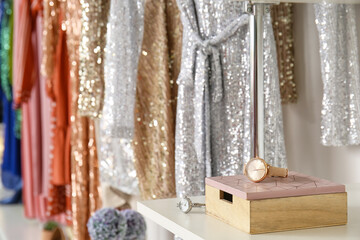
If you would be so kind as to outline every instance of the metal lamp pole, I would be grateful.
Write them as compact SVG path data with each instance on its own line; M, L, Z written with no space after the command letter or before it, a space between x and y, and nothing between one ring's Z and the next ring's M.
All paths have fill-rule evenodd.
M263 17L265 9L265 3L259 3L253 4L249 3L246 10L250 13L250 25L249 23L250 30L250 74L251 84L250 88L251 100L251 136L253 142L251 152L252 157L259 157L264 159L265 144L264 143L264 91L263 56L263 32L264 28L263 23Z

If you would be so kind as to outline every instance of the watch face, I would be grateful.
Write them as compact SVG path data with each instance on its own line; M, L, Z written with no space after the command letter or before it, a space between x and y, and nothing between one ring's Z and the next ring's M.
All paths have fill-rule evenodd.
M255 159L251 159L246 165L245 169L245 173L248 177L248 178L254 182L259 182L263 180L266 177L267 173L267 166L264 160L259 158L253 158Z
M183 198L179 203L179 207L181 211L186 213L190 211L191 209L191 204L189 199L187 198Z

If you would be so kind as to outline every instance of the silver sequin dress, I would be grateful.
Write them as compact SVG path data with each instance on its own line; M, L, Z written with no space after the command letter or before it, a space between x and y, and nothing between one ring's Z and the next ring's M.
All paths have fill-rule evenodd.
M319 35L320 49L321 69L323 85L323 95L321 115L321 143L326 146L339 146L360 144L360 68L358 42L356 27L356 20L355 5L322 3L322 4L314 4L316 23Z
M251 146L250 135L250 68L248 15L243 12L243 3L235 1L220 0L178 0L178 4L182 14L182 21L184 26L182 63L180 75L178 79L178 100L176 126L176 147L175 154L177 195L197 195L204 194L204 178L208 176L242 174L243 164L250 159L250 150ZM267 14L264 19L264 60L265 124L266 128L265 135L265 158L268 163L277 166L286 167L286 160L283 133L281 102L279 90L276 51L270 16Z
M144 0L129 1L131 0L113 0L111 2L107 36L105 59L105 93L103 115L100 121L100 149L99 153L101 180L110 184L129 194L138 193L138 183L133 161L133 152L131 144L134 128L134 112L137 70L138 62L143 34L143 24L144 4Z

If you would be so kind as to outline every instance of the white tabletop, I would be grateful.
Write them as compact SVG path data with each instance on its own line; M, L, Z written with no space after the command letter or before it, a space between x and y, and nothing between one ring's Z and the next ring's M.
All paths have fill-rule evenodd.
M346 240L360 240L360 184L346 185L346 190L348 194L348 225L331 227L291 231L263 234L251 235L241 231L215 218L205 214L205 209L198 209L194 208L190 213L186 214L182 213L176 206L179 199L167 199L146 201L138 202L137 206L137 210L147 218L153 221L173 233L186 240L245 240L249 239L254 240L294 240L298 239L325 240L337 239ZM205 203L204 195L199 197L192 197L193 202Z

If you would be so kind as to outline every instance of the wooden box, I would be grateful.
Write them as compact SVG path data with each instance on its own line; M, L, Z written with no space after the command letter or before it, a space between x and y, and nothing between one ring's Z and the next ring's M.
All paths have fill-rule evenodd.
M254 183L249 180L244 175L224 177L224 176L206 178L206 213L215 217L245 232L253 234L320 227L339 225L343 225L347 223L347 195L344 185L337 184L326 180L304 175L294 172L289 172L288 178L268 178L259 183Z

